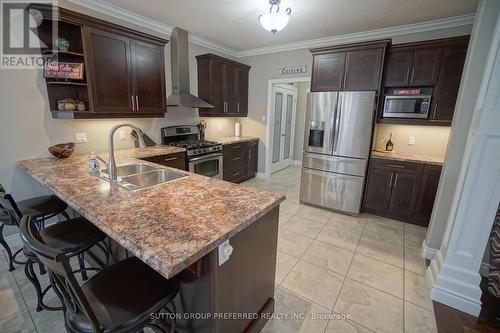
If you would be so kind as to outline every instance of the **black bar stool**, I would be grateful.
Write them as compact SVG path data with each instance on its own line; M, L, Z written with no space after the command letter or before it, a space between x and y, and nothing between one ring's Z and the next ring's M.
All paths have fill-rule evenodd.
M99 272L80 286L77 281L71 269L68 256L64 253L47 245L43 236L37 237L37 230L36 226L29 217L23 217L20 228L22 239L25 244L49 270L50 278L56 292L63 301L65 324L67 331L72 333L103 332L109 333L116 332L137 332L148 326L152 326L165 332L161 327L152 323L152 316L164 309L173 314L169 332L175 332L175 316L176 310L173 300L180 288L179 282L176 278L168 280L135 257L128 258ZM168 303L172 306L172 310L167 308Z
M69 216L66 212L68 205L64 202L54 195L49 195L36 197L21 201L15 202L12 196L6 193L4 187L0 183L0 196L9 196L11 201L16 203L14 204L15 214L21 217L24 216L32 216L43 227L46 220L61 214L68 220ZM9 246L3 237L3 229L5 225L18 226L7 213L0 202L0 243L7 253L9 260L9 271L15 270L14 263L22 265L24 262L16 260L17 255L21 252L22 248L13 254Z
M41 229L44 226L31 216L25 215L30 217L34 224L37 225L38 234L43 238L48 245L64 253L70 258L75 257L78 259L80 267L77 272L81 273L83 280L88 280L87 271L92 270L98 270L98 268L89 268L85 267L84 258L84 252L95 246L99 247L104 253L106 257L106 266L108 265L110 252L105 242L106 234L82 217L78 217L54 224ZM22 249L26 258L25 267L25 275L35 288L37 295L37 311L46 310L54 311L63 309L60 307L51 307L46 305L43 300L44 297L52 285L47 286L43 291L36 274L34 267L38 264L41 268L39 273L44 274L45 272L43 265L38 259L35 253L25 246ZM22 218L17 207L16 203L9 194L0 194L0 204L4 207L3 209L8 213L13 224L19 226Z

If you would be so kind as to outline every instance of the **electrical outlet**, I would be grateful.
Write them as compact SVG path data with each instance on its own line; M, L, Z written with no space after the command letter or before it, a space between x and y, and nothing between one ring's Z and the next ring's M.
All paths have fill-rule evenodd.
M408 145L415 145L415 138L414 136L410 136L408 141Z
M261 121L262 123L266 123L266 115L262 115L261 117Z
M219 125L218 128L218 132L222 132L222 125Z
M75 141L77 144L86 143L88 142L87 135L87 133L74 133Z
M125 130L120 130L119 133L120 140L126 140L126 137Z

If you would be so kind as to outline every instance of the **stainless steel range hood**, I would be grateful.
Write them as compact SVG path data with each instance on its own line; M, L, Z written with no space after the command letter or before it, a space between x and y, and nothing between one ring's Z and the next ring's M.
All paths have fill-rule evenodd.
M167 99L167 106L177 106L195 108L213 108L214 106L195 96L190 93L189 62L188 35L188 31L177 27L175 27L172 32L170 41L171 49L171 60L172 82L172 94Z

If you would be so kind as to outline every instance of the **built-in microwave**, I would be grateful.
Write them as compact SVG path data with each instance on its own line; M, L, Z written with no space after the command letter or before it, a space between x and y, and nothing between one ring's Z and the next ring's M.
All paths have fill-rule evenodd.
M383 110L383 118L404 118L427 119L429 114L430 106L432 95L432 88L401 89L395 88L386 91Z

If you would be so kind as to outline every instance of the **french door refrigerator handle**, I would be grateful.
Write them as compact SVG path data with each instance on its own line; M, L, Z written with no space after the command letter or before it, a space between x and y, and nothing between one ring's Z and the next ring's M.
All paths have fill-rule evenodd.
M342 109L342 95L343 94L339 93L334 115L334 137L333 148L333 152L336 152L339 138L340 124Z

